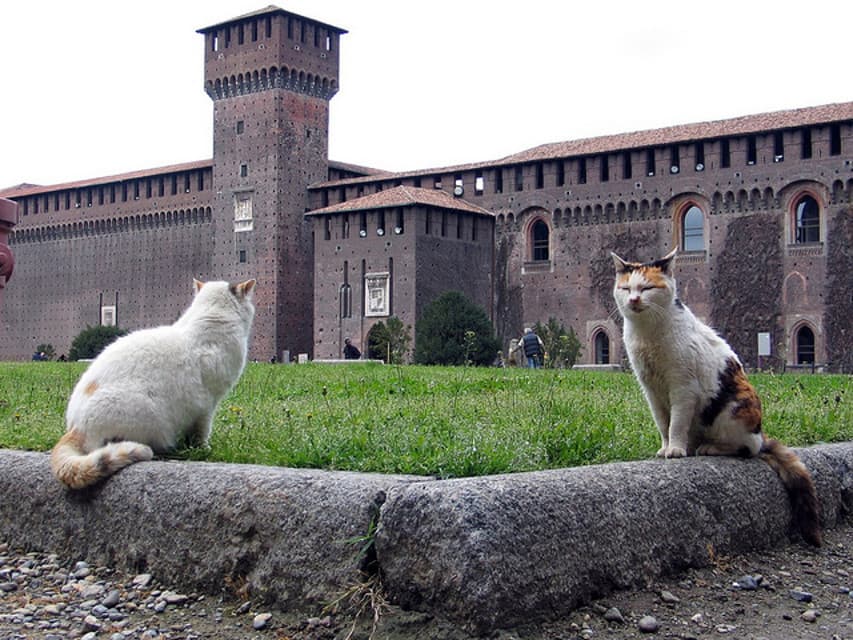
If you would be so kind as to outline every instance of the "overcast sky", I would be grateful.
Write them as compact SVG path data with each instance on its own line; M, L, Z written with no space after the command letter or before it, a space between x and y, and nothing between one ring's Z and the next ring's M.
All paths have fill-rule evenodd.
M495 159L541 144L793 108L853 100L851 33L853 3L834 0L789 1L549 0L429 0L280 0L277 6L342 28L340 91L331 101L330 159L392 170L428 168ZM203 37L195 30L265 7L271 0L44 0L29 2L13 0L0 5L0 77L3 83L0 98L0 188L22 183L53 184L212 158L212 103L203 90Z

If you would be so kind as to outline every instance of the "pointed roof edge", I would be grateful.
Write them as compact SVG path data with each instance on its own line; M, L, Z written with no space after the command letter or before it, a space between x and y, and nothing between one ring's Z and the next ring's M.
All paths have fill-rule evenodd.
M492 212L439 189L428 189L406 186L399 186L308 212L304 216L317 216L329 214L422 205L451 210L462 211L490 217L495 216Z

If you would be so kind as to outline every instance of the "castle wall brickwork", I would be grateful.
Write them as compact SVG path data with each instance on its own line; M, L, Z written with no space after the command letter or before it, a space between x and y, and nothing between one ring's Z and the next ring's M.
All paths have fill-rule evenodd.
M676 274L683 301L727 338L749 366L783 366L816 363L833 370L853 371L851 244L853 240L853 102L544 145L495 161L393 174L328 160L329 100L337 93L341 29L271 7L204 29L205 63L204 88L213 103L213 160L49 187L23 185L0 193L18 203L18 221L8 241L16 256L15 280L6 288L0 315L0 358L26 358L38 342L51 342L60 354L84 326L103 321L103 309L114 305L119 325L129 329L172 321L188 303L191 277L237 280L256 278L257 317L250 354L261 359L306 353L318 358L340 358L344 337L352 337L362 349L372 323L394 315L414 327L423 308L445 290L460 290L488 312L505 347L527 326L554 318L581 337L584 363L623 361L618 314L612 299L612 250L628 260L652 260L677 246ZM393 206L377 203L377 198L403 186L416 195ZM757 333L771 334L772 353L759 361Z

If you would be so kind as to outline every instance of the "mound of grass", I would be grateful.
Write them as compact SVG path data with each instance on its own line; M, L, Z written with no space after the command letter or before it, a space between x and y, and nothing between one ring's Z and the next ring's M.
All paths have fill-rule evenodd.
M555 468L653 457L660 440L639 387L631 374L575 371L449 367L385 366L368 363L287 366L249 363L237 387L222 403L217 414L209 450L184 450L175 455L189 459L297 467L456 477ZM763 400L766 432L794 447L853 439L853 378L848 376L755 374L751 378ZM48 451L63 432L66 399L86 364L45 362L41 363L0 363L0 447Z

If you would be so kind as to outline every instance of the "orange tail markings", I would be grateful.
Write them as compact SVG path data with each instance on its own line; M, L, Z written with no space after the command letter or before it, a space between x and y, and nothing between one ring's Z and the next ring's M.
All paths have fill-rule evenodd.
M136 462L150 460L153 456L152 450L146 445L128 441L108 444L88 453L83 450L85 436L72 428L64 434L52 450L50 459L52 471L58 480L70 488L79 489L89 486Z
M807 543L820 547L822 543L822 536L820 526L820 507L817 495L811 475L799 458L793 451L778 441L771 439L766 439L759 455L764 460L770 465L779 476L789 495L791 503L794 523Z

